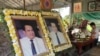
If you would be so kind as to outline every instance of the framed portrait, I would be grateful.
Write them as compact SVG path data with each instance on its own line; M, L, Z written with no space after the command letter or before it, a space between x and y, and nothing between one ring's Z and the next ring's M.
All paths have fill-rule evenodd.
M96 2L95 1L91 1L89 2L88 3L88 11L95 11L96 7Z
M24 55L25 56L25 55L29 56L27 55L32 56L32 55L27 52L31 52L32 50L31 51L32 47L31 49L29 47L33 46L31 44L31 42L28 42L31 41L31 39L34 44L33 48L34 47L36 49L32 49L34 50L33 53L35 51L36 52L35 55L41 55L42 53L46 53L48 51L46 45L45 47L45 42L44 42L42 37L43 37L42 31L40 25L38 21L38 17L30 16L11 16L12 19L14 23L13 23L15 27L17 34L18 32L18 38L19 36L18 40L19 38L19 42L21 46L22 51ZM29 41L27 41L28 39Z
M53 48L55 51L56 52L58 52L68 48L71 47L71 44L68 36L67 33L66 33L63 25L60 17L57 13L50 13L54 16L49 15L45 15L43 16L44 22L46 26L47 32L48 30L48 35L51 41Z
M73 11L74 13L79 12L83 11L82 10L82 2L81 2L74 3L74 4L73 8L74 6Z
M5 9L4 12L5 16L5 20L7 24L9 30L10 36L11 37L14 49L16 55L21 56L35 56L33 55L40 56L47 56L47 55L49 56L51 54L52 50L51 46L50 46L49 42L45 41L47 40L47 37L45 37L45 33L44 29L45 31L43 24L42 25L42 20L40 19L41 17L36 15L38 15L38 12L32 12L32 13L27 11L17 10L13 10Z
M63 33L59 22L58 21L56 17L44 17L45 19L46 24L47 28L48 29L50 34L50 38L52 42L53 46L58 47L60 45L68 44L67 43L67 41L66 41ZM61 38L60 39L60 37L61 37Z

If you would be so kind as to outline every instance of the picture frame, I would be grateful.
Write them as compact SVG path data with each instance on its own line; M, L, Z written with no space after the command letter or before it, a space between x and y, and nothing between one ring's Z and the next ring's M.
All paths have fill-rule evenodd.
M95 1L92 1L88 2L88 8L87 6L88 10L89 11L95 11L96 9L96 2Z
M96 9L94 10L99 11L100 11L100 1L96 1Z
M28 54L24 53L24 51L30 51L26 49L26 47L24 47L24 45L26 46L27 45L27 41L28 39L25 41L24 43L21 41L27 37L27 34L25 35L25 33L23 31L25 30L23 30L23 27L25 27L25 25L31 26L32 27L32 30L31 31L33 30L33 31L36 37L34 37L34 39L37 38L37 39L42 39L43 41L41 42L40 41L38 42L38 40L36 42L38 42L38 44L35 44L35 42L34 43L36 46L35 47L38 48L36 50L37 51L37 54L36 55L38 54L38 56L45 53L48 53L48 49L47 49L47 46L44 45L45 44L45 42L42 37L43 37L43 34L42 34L43 32L41 31L41 27L39 26L40 25L38 21L38 18L33 16L11 16L11 17L14 23L13 24L14 24L16 31L18 34L19 37L21 37L19 38L20 41L19 42L21 46L21 48L24 55L24 56ZM40 47L38 47L38 45L41 45L41 48ZM37 50L41 50L41 51L37 51ZM42 48L42 46L45 46ZM33 34L31 33L31 34ZM39 43L40 42L40 44ZM43 42L43 44L42 43ZM26 32L26 31L25 31ZM29 34L29 33L28 33ZM34 40L35 41L35 40ZM26 42L26 43L25 42ZM25 44L24 44L25 43ZM28 43L29 44L29 43ZM42 45L41 44L42 44ZM45 47L45 48L44 47ZM40 48L40 49L39 48ZM42 49L41 48L42 48ZM43 48L44 48L44 49ZM26 49L26 50L25 49ZM43 50L44 50L44 51ZM28 52L27 53L28 53Z
M59 34L62 33L62 30L60 25L56 17L44 17L45 19L46 25L49 31L50 34L51 32L51 35L55 34L51 31L53 31L52 28L51 24L55 24L55 25L57 28L58 32L61 32L57 34ZM66 43L67 39L66 41L64 35L64 33L61 39L59 40L64 41L66 42L64 42L61 44L59 44L55 43L55 45L52 41L52 44L56 47L61 46L67 44L67 41ZM51 39L54 40L52 38L54 38L54 36L53 35ZM57 39L55 40L54 41L58 40ZM62 38L63 40L61 40ZM54 27L54 26L53 25L53 27ZM59 38L59 35L58 36ZM64 39L63 39L63 38L64 38Z
M26 11L20 10L5 9L3 12L5 16L5 18L4 18L7 24L9 31L9 32L11 39L13 47L14 47L15 55L22 56L26 56L24 55L25 53L23 51L23 47L22 46L24 45L21 45L21 41L19 40L22 39L18 37L20 36L18 32L18 31L20 28L24 28L19 26L23 26L21 25L26 24L26 22L28 22L32 25L36 27L38 26L39 30L44 34L42 34L43 36L42 37L44 45L46 49L46 52L38 53L38 56L48 56L46 55L50 56L51 54L54 55L52 48L49 41L48 37L46 36L45 35L46 31L45 33L46 29L44 28L43 21L44 20L42 20L39 12ZM27 43L26 41L25 45ZM38 49L37 46L36 48ZM34 22L36 23L33 23Z
M75 13L82 12L82 2L76 2L78 3L74 3L73 6L73 12Z
M71 47L72 46L68 36L67 33L66 33L62 22L61 19L60 15L58 13L48 12L42 12L42 16L44 17L42 17L44 20L44 25L46 26L47 34L48 34L47 37L48 35L51 41L54 52L56 52L63 51L63 50ZM60 41L63 43L59 44L54 43L55 40L57 42L56 40L58 39L56 38L57 36L55 37L53 33L52 34L52 30L50 28L50 23L54 23L57 29L61 34L62 32L63 38L62 36L63 40L64 41L66 42L62 42L60 39ZM53 40L54 36L55 38L54 42ZM53 26L52 26L53 28L55 27ZM60 33L58 36L59 37ZM49 14L48 15L48 13L49 13ZM51 35L53 36L50 36Z

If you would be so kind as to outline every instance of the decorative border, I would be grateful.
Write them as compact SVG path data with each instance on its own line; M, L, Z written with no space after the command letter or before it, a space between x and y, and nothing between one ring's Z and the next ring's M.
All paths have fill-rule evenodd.
M49 40L47 32L43 23L43 22L42 18L41 13L37 12L27 11L19 10L5 9L3 12L5 16L5 18L4 18L7 23L7 25L9 29L9 31L12 41L15 53L16 56L23 56L21 50L18 40L18 38L16 34L15 27L14 29L13 23L11 19L11 15L15 15L16 17L16 15L27 16L38 16L39 17L39 21L42 27L41 27L43 31L45 40L46 40L46 45L48 46L50 53L48 54L42 55L45 56L54 56L55 54L53 52L53 48L52 48L50 40Z
M68 49L68 48L72 47L70 40L66 32L65 31L64 25L62 21L63 21L60 16L59 13L56 12L42 12L42 16L56 17L60 23L62 30L64 32L65 37L66 37L67 41L69 42L66 44L57 47L53 47L53 49L55 52L58 52L64 50L64 49ZM46 32L49 34L49 31ZM42 17L43 19L45 19ZM46 25L45 26L46 26ZM46 28L46 27L45 27Z

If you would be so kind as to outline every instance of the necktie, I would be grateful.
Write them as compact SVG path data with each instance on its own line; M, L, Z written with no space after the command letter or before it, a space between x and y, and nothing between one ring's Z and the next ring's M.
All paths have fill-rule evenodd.
M33 55L37 54L36 53L36 50L34 45L33 40L29 40L31 41L31 46Z
M60 41L58 36L56 32L57 41L59 45L60 43Z

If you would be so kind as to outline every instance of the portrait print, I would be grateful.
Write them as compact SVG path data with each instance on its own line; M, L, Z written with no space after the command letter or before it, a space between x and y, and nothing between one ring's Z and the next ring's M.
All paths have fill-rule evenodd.
M61 45L68 43L67 42L61 29L60 23L58 22L57 18L45 18L45 20L47 27L49 31L49 35L52 43L54 47L55 45L55 47Z
M27 15L25 18L25 16L21 17L23 16L19 17L12 17L13 19L14 24L18 37L19 41L23 54L23 56L39 56L43 54L44 53L48 52L48 50L44 42L45 42L43 39L41 29L41 27L40 27L36 17L35 18L29 17L27 19Z

